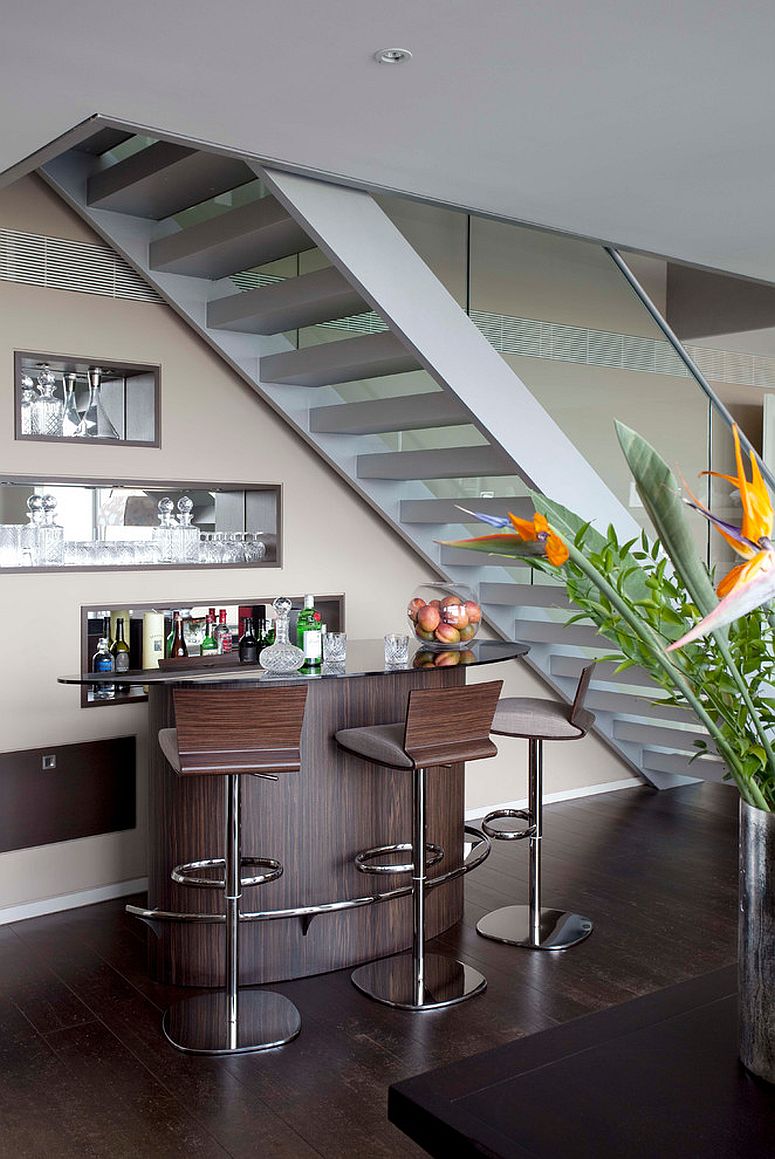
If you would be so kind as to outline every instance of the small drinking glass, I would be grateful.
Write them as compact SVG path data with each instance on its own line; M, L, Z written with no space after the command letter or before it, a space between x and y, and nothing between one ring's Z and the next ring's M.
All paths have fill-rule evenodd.
M389 668L405 667L408 663L408 655L409 639L408 635L402 634L386 634L384 637L385 653L385 665Z
M19 525L9 524L0 526L0 567L14 567L22 565L23 561L22 550L22 532L27 529Z
M346 661L346 654L347 634L338 632L327 632L323 634L322 644L323 648L323 660L326 665L337 666L343 666Z

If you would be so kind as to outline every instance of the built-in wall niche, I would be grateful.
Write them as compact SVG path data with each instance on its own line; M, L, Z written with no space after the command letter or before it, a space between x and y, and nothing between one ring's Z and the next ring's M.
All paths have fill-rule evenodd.
M119 362L86 357L17 351L14 356L15 435L17 439L74 443L80 445L98 444L160 446L160 367L149 364Z
M0 571L119 570L162 568L220 568L275 567L281 563L281 486L276 484L149 483L136 481L68 480L12 476L0 481Z
M273 605L276 593L270 596L257 596L249 598L210 599L184 605L179 601L164 599L151 604L143 603L120 609L95 606L82 606L80 632L81 645L80 670L83 674L92 670L92 661L102 637L116 638L118 618L122 620L124 638L129 647L129 671L153 667L164 651L164 645L172 629L174 611L181 611L184 638L191 657L198 657L205 629L205 619L210 608L226 610L226 622L232 634L234 661L238 664L237 645L247 616L255 617L259 606L265 611L269 627L274 616ZM147 699L145 687L139 683L135 685L81 685L81 707L130 704ZM343 594L315 594L315 605L327 630L335 632L345 631L345 598ZM303 604L303 595L291 595L292 609L290 620L290 638L295 641L296 621Z

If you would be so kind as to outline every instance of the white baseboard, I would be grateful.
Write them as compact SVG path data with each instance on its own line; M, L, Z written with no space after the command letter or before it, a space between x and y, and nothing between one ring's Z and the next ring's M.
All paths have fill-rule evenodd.
M575 788L544 795L544 804L577 799L609 792L633 788L642 787L643 782L635 777L594 785ZM465 818L466 822L474 821L491 812L501 809L527 809L529 800L525 799L477 807L466 811Z
M145 891L148 885L147 878L139 878L125 881L11 906L0 908L0 925L85 906Z

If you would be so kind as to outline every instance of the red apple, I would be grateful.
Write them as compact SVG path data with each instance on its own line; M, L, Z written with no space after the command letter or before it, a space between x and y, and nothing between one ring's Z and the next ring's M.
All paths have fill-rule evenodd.
M416 598L411 600L408 606L407 611L409 617L412 621L416 621L417 615L421 608L425 607L425 601L419 598Z
M476 631L475 625L468 623L459 629L461 641L468 641L474 638Z
M465 605L461 604L449 604L442 607L441 612L442 618L444 622L450 624L459 629L466 627L469 623L469 619L466 613Z
M421 640L430 642L435 640L435 636L433 631L426 631L416 626L415 631L416 636Z

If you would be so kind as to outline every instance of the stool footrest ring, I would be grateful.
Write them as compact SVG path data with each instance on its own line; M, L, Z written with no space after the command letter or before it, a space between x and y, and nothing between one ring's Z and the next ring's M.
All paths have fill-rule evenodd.
M216 868L225 869L225 861L222 857L198 860L176 866L171 873L172 880L178 884L201 888L214 888L225 889L225 879L197 876L200 871ZM260 867L268 872L240 878L240 888L260 885L278 879L283 873L283 866L278 860L267 858L244 857L240 859L241 867Z
M360 852L353 858L357 869L364 874L379 875L390 875L413 872L414 867L413 862L397 864L370 864L373 858L400 852L411 852L412 846L409 842L379 846ZM432 843L426 843L426 869L435 866L444 858L444 851L442 847Z
M490 838L496 840L518 840L535 837L536 833L536 826L529 810L499 809L491 812L485 816L481 823L482 831ZM516 818L527 822L526 828L518 830L499 830L492 827L492 822L506 818Z

